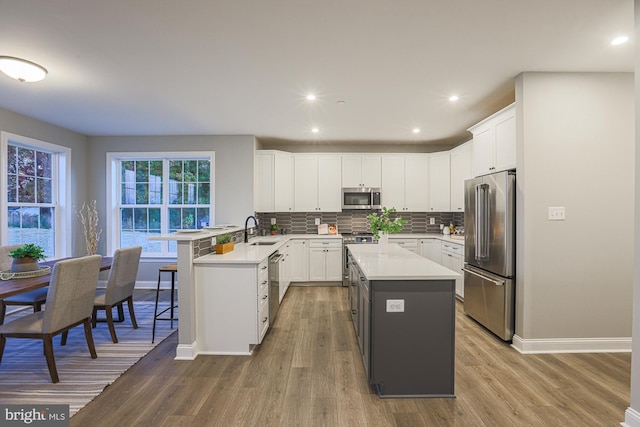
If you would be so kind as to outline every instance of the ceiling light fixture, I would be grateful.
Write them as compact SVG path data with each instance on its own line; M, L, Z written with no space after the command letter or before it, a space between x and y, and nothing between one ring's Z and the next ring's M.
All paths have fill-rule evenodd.
M456 95L453 95L449 97L449 101L454 102L458 101L459 99L460 98Z
M43 67L35 63L23 59L6 56L0 56L0 71L13 78L22 82L35 82L44 79L47 74L47 70Z
M611 45L615 46L620 45L626 43L629 39L629 37L627 36L618 36L611 41Z
M310 130L314 133L318 133L319 131L319 129L317 128L313 128Z
M313 94L308 94L306 97L307 100L312 101L316 100L316 96Z
M411 131L415 134L420 133L420 129L419 128L415 128Z

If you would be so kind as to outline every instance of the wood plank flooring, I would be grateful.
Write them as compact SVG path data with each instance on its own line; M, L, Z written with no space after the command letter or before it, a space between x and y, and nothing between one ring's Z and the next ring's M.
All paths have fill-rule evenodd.
M177 333L164 341L70 420L71 426L397 426L618 426L629 403L631 353L588 354L521 355L486 331L462 313L462 305L457 302L455 399L380 399L366 381L348 309L346 287L291 287L282 304L275 325L252 356L200 356L194 361L174 361Z

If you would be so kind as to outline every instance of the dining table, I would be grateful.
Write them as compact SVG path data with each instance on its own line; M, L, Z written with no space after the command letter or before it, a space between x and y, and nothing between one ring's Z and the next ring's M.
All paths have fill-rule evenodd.
M11 296L45 287L49 285L54 266L57 262L73 258L62 258L57 260L39 262L40 267L51 267L50 273L42 276L23 278L14 278L7 280L0 280L0 300ZM110 269L112 264L112 257L103 257L101 261L100 271L102 271Z

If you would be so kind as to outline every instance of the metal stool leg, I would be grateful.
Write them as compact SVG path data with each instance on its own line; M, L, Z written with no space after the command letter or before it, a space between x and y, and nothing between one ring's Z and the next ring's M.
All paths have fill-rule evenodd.
M161 275L161 271L159 271L158 278L155 303L154 316L152 332L152 344L154 343L156 326L157 315L158 305L160 287Z
M175 291L175 273L173 270L171 273L171 306L170 313L171 323L171 327L173 330L174 315L174 311Z

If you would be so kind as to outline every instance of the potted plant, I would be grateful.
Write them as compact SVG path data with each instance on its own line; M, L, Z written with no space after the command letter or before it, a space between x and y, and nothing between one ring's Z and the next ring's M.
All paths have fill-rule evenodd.
M45 259L45 250L40 246L33 244L26 244L23 246L15 249L8 254L13 258L11 269L11 272L22 272L38 270L39 266L38 261Z
M270 225L271 235L276 235L277 232L280 228L281 227L277 224L272 224Z
M404 225L408 223L408 220L403 220L401 216L397 216L393 221L390 217L392 213L396 212L395 208L388 209L383 206L382 211L379 215L375 212L367 216L370 228L374 238L378 240L382 250L386 250L386 243L388 243L388 235L402 231Z
M218 254L223 254L234 250L234 243L232 240L231 234L227 233L216 236L216 240L215 251Z

